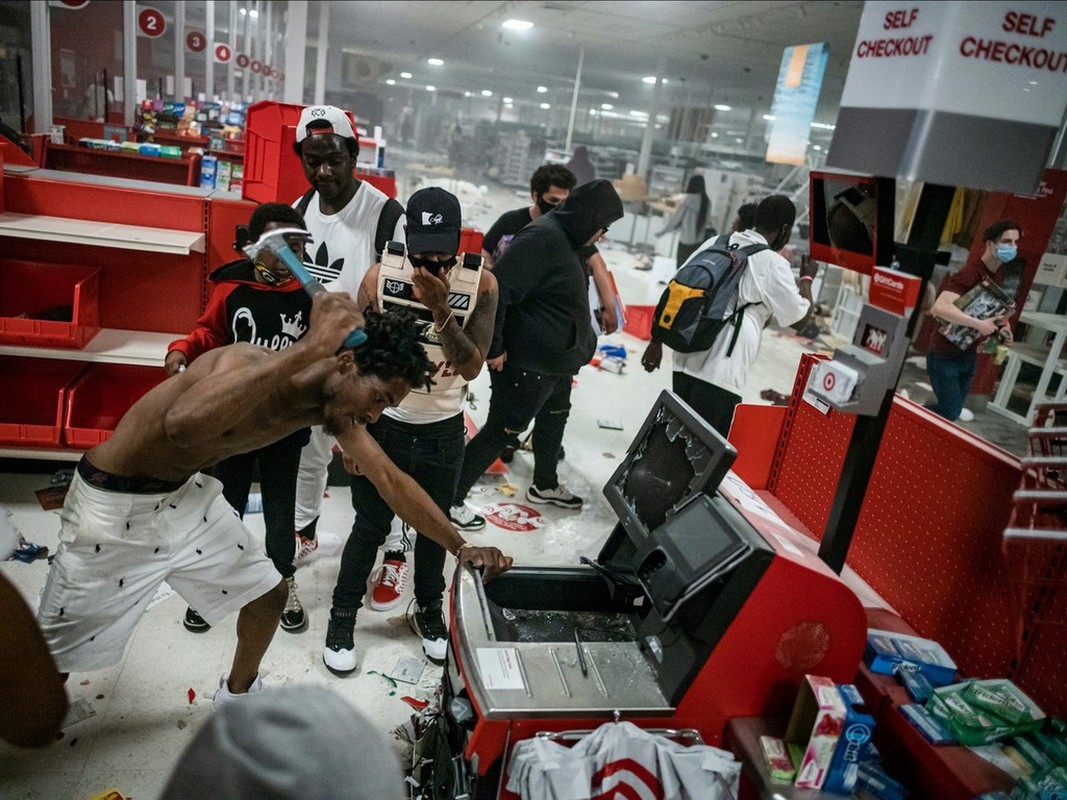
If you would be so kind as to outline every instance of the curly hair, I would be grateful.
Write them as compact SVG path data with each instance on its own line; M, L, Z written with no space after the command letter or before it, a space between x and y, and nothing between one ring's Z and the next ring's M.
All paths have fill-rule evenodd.
M539 196L549 191L552 186L567 190L568 192L576 186L576 179L573 173L562 164L546 164L537 168L531 177L530 183L531 193Z
M419 339L418 329L415 316L407 311L399 310L382 313L366 309L364 313L367 342L354 349L355 362L360 373L376 375L384 380L400 377L414 388L429 389L432 383L431 376L436 370L436 365L430 361Z
M302 215L292 206L282 203L265 203L258 206L254 211L248 223L248 233L251 241L257 241L263 233L267 224L274 222L287 223L291 226L306 229L306 224Z

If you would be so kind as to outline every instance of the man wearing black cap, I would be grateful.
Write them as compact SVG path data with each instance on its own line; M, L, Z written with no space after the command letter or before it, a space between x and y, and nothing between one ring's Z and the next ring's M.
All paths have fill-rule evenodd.
M489 361L493 381L488 419L466 448L456 499L459 505L450 514L454 523L474 514L462 504L473 485L512 438L536 419L533 484L527 490L526 499L534 503L548 503L573 510L581 507L583 500L557 481L557 459L570 409L571 379L592 356L597 346L588 307L588 272L581 252L602 237L610 225L623 216L623 204L609 180L594 180L575 189L566 200L519 231L494 267L500 294ZM463 529L472 530L474 525L462 524Z
M497 282L476 253L458 260L462 212L457 197L435 186L415 192L408 201L406 216L407 254L387 248L380 262L369 269L358 290L357 305L384 311L404 306L416 313L421 325L420 339L436 369L431 387L410 392L400 405L387 411L368 430L395 464L417 481L446 514L455 493L463 456L465 428L463 414L468 382L479 374L492 339L497 303ZM358 464L345 463L353 471L352 500L356 515L343 555L334 594L323 659L333 673L345 676L358 666L353 634L355 621L379 547L386 539L394 514L373 484L358 472ZM415 621L426 657L437 664L443 663L447 646L447 631L442 610L444 548L420 534L415 541L414 593L416 602Z

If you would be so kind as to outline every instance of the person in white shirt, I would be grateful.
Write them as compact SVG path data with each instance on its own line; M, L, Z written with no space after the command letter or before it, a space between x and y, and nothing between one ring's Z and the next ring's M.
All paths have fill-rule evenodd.
M730 244L742 247L754 244L768 245L768 249L752 254L738 288L738 302L745 305L740 332L732 353L728 356L732 335L720 335L708 350L685 354L673 353L673 390L723 436L728 434L735 407L739 404L747 375L759 352L763 330L772 317L780 324L799 330L807 323L813 308L811 285L818 267L817 262L805 260L798 287L788 261L777 253L789 242L796 215L795 205L785 196L775 195L766 198L759 204L753 229L731 234ZM642 357L642 364L649 373L658 368L662 360L662 344L651 340ZM709 240L697 252L711 246L714 240Z
M404 241L404 210L401 204L368 183L354 177L359 148L358 139L347 114L337 107L323 105L303 108L297 127L294 149L300 158L310 190L292 204L303 214L311 239L305 248L305 267L332 292L344 292L355 299L364 276L372 265L378 262L385 245L389 240ZM295 560L299 564L318 548L317 525L327 481L327 471L333 456L334 439L318 426L312 427L310 441L303 449L298 477L295 516L297 538ZM406 570L404 550L408 548L399 536L393 536L387 544L387 557ZM399 595L393 589L403 586L406 575L388 573L395 586L385 588L399 600Z

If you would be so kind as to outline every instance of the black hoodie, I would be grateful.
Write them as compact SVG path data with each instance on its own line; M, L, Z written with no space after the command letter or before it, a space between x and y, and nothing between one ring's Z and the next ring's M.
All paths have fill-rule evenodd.
M600 229L605 229L623 216L622 201L608 180L594 180L573 190L567 200L520 231L493 269L499 285L499 299L491 358L506 352L508 363L523 369L548 374L575 374L594 354L597 337L592 329L588 290L588 272L579 251Z

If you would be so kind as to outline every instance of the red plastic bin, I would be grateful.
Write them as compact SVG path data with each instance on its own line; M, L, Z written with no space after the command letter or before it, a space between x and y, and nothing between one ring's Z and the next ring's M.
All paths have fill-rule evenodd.
M39 263L4 259L0 263L0 344L79 349L85 346L100 330L99 313L99 284L100 272L99 268ZM70 321L39 319L30 318L63 307L71 308Z
M654 310L655 306L633 305L625 306L626 320L623 330L628 333L642 340L650 340Z
M64 426L64 439L69 447L90 448L106 440L129 408L148 391L167 378L163 368L110 364L92 364L72 383L67 392Z
M46 359L32 359L0 355L0 383L4 388L0 396L0 445L19 447L61 447L66 388L85 367L81 362Z

